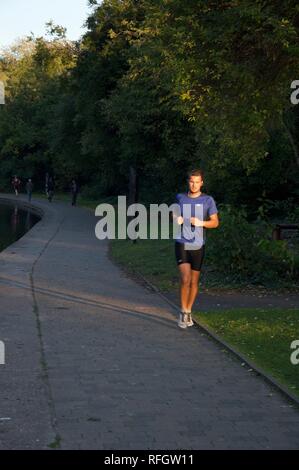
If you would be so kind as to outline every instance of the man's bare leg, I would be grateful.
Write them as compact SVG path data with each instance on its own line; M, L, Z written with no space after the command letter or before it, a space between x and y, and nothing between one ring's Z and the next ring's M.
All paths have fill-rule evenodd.
M198 288L200 273L200 271L191 270L191 278L190 283L189 294L186 306L186 312L191 312L195 300L198 293Z
M191 265L188 263L184 263L179 265L180 275L180 292L181 308L183 312L185 312L188 306L188 302L190 294L191 280L192 279L191 274Z

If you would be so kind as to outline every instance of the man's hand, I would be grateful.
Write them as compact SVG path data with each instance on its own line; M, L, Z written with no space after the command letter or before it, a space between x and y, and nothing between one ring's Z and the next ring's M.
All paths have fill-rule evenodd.
M206 221L199 220L199 219L194 217L189 220L191 220L191 224L196 226L199 227L203 227L207 229L217 228L219 225L218 213L215 214L213 214L210 216L210 220Z
M182 225L184 222L184 220L182 216L178 216L176 220L178 225Z
M191 217L190 219L191 225L193 225L197 227L204 227L204 221L201 220L195 217Z

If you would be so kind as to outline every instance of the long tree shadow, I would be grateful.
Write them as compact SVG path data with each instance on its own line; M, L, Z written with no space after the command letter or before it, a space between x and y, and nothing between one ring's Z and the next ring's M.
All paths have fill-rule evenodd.
M153 322L153 321L160 324L170 326L176 329L176 326L173 320L161 317L159 311L155 314L149 313L149 309L152 313L153 309L149 303L142 306L128 308L116 303L112 298L104 299L99 295L92 295L86 296L75 294L69 291L45 288L34 284L34 293L39 294L53 298L78 304L86 305L136 317L144 321ZM10 286L10 287L32 291L32 287L28 284L16 280L3 277L0 277L0 284ZM167 313L171 313L171 311L167 309Z

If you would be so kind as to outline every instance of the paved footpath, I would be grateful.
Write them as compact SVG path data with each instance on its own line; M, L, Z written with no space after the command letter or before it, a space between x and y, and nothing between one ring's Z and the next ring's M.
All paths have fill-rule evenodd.
M176 319L168 304L155 293L135 283L108 260L107 243L98 241L94 234L96 219L91 211L56 203L38 202L38 206L46 210L42 221L21 239L0 254L0 338L6 344L6 365L0 365L0 449L46 449L50 447L67 449L299 449L299 411L277 391L269 386L262 378L242 367L240 362L194 327L182 332L176 325Z

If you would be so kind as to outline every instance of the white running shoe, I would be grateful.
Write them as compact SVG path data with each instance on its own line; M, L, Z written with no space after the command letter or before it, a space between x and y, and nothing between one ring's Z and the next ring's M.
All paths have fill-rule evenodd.
M193 323L191 312L187 312L189 313L186 313L187 319L187 326L189 327L194 325L194 321Z
M181 313L179 314L179 318L178 325L179 327L184 329L187 328L187 314L185 313Z

